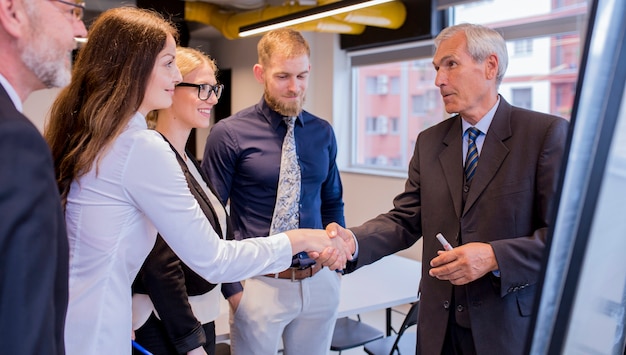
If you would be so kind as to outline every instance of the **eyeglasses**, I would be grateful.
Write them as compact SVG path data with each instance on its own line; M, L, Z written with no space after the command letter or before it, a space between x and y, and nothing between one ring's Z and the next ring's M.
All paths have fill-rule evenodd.
M197 84L182 82L175 85L178 87L194 87L198 89L198 99L205 101L209 99L212 93L216 94L215 95L218 100L221 96L224 86L223 84L209 85L211 84Z
M78 3L65 1L61 0L53 0L66 5L72 6L72 7L69 12L70 15L74 18L79 21L83 21L82 20L84 16L85 7L85 3L83 2Z

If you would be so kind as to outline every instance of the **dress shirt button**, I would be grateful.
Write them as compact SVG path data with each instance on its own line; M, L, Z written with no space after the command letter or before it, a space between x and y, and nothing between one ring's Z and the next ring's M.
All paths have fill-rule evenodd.
M443 305L444 309L449 309L450 306L449 301L444 301Z
M463 305L457 305L457 311L459 312L463 312L464 310L464 309Z
M463 190L465 193L469 192L469 187L468 185L464 185Z

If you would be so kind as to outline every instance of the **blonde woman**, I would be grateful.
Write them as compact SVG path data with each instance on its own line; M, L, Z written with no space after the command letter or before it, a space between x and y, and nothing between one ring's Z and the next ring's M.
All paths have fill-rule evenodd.
M159 235L156 245L144 263L133 286L133 319L136 341L153 354L215 354L215 321L220 311L220 287L204 280L183 263ZM169 142L186 177L190 190L218 235L224 239L233 239L229 217L224 207L214 194L212 185L193 156L185 150L186 143L193 128L206 128L210 125L211 112L221 95L223 86L217 82L217 66L211 58L196 49L180 47L176 49L176 62L184 80L175 87L172 106L148 114L148 127L154 127ZM221 292L235 309L243 287L238 282L221 284Z

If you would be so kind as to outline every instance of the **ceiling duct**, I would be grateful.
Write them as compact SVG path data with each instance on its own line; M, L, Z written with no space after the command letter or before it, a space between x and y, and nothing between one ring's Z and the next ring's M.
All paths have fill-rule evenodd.
M199 1L185 1L185 21L193 21L212 26L222 33L228 39L234 39L239 38L239 28L244 26L313 8L315 6L307 6L295 4L290 4L279 6L269 6L259 9L241 12L235 12L224 10L218 6L210 3ZM395 29L399 27L404 23L406 16L406 9L403 3L398 0L346 13L305 23L292 27L298 30L303 31L325 32L347 34L359 34L364 31L366 26L371 26ZM328 4L335 1L319 0L318 5Z

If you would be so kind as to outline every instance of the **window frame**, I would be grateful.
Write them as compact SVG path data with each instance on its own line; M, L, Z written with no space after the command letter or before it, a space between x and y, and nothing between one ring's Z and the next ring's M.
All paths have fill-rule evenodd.
M361 66L431 58L435 50L433 39L429 39L400 44L345 52L349 77L349 89L350 104L348 110L349 124L340 126L338 130L347 128L349 135L338 131L339 135L348 139L350 143L343 145L340 149L339 167L341 171L379 176L407 178L408 164L398 167L375 167L356 164L359 126L358 127L357 106L358 94L356 89L358 85L355 69ZM498 24L491 27L501 33L507 42L524 39L530 39L575 33L579 34L581 43L584 43L585 28L581 28L581 24L585 24L586 12L571 10L561 13L556 11L548 16L543 16L534 22L524 23L515 20L512 24L498 26ZM440 0L438 9L443 9L447 23L453 23L454 12L452 7L445 8ZM415 138L401 137L401 149L406 150L407 145L414 146ZM398 126L401 133L407 128L406 120L401 119ZM465 1L448 1L454 6ZM433 82L433 89L436 89Z

